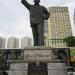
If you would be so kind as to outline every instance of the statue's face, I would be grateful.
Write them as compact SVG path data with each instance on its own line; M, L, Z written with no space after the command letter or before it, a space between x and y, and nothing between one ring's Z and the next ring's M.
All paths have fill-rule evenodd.
M40 0L34 0L35 3L38 4L40 3Z

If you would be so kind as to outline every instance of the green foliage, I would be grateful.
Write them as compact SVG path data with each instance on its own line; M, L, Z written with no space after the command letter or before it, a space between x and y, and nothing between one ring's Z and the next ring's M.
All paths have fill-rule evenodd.
M71 56L75 56L75 50L70 50L70 54Z
M9 65L6 61L6 59L4 59L4 56L0 56L0 70L9 70L10 64Z
M73 36L69 36L65 38L64 37L63 42L66 42L66 45L69 47L74 47L75 45L75 37Z

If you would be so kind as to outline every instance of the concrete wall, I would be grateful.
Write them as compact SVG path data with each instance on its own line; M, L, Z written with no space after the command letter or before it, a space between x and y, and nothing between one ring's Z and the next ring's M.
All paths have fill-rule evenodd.
M21 63L19 64L11 64L10 71L9 69L8 75L27 75L28 65L29 64Z

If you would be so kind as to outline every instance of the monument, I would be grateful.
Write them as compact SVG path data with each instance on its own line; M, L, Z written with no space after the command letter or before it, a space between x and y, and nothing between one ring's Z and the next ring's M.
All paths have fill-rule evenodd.
M49 16L50 15L48 11L45 7L40 5L39 2L40 4L40 0L34 0L34 5L29 4L26 0L21 0L22 4L29 10L30 14L30 22L32 30L34 42L34 46L44 46L44 20L48 20ZM39 70L45 72L43 71L48 69L47 68L47 64L41 64L40 63L36 61L36 62L40 64L41 65L38 65L39 69ZM29 64L28 67L29 67L28 70L29 70L28 75L31 75L31 70L33 69L34 70L32 66L34 66L35 69L37 69L37 68L35 64L37 63L31 63L33 64ZM39 75L41 73L37 70L36 71ZM45 73L45 75L47 75L47 70ZM42 69L41 67L42 65ZM36 57L35 58L36 60ZM43 70L43 68L44 68L44 69ZM33 72L32 73L33 75ZM38 73L38 72L39 72L39 73Z
M34 0L34 5L30 4L25 0L21 0L22 4L29 10L30 14L30 23L32 30L34 42L34 46L37 46L38 46L39 50L38 51L37 47L36 48L32 47L36 50L34 52L31 48L30 51L26 51L25 55L25 59L26 61L30 61L31 59L31 63L28 64L28 75L48 75L48 71L47 64L43 61L47 60L47 61L51 59L49 54L51 54L51 51L49 50L47 51L46 49L46 53L44 50L43 52L44 48L44 47L43 48L43 50L40 51L40 48L41 46L44 46L44 25L44 20L48 20L48 19L50 15L48 11L45 7L40 5L39 2L40 4L40 0ZM64 71L64 75L67 75L67 71L66 74ZM39 60L42 60L40 63ZM47 59L42 59L45 58ZM51 75L53 75L52 73ZM61 73L60 75L62 75ZM32 62L33 61L35 62Z

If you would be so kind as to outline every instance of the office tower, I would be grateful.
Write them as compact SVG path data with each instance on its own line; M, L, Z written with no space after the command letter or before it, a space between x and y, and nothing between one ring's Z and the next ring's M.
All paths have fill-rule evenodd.
M10 37L9 39L8 37L7 44L7 48L19 48L19 39L14 37Z
M28 47L32 46L32 39L28 37L23 37L25 38L21 38L21 48Z
M45 37L46 41L46 46L57 47L66 47L66 45L67 44L63 43L63 40L64 38L72 35L71 25L70 20L70 18L69 14L68 7L51 7L49 8L50 16L50 17L48 21L48 33L46 35L46 39Z
M6 43L6 39L1 37L0 38L0 48L5 48Z

